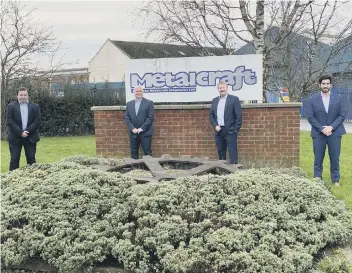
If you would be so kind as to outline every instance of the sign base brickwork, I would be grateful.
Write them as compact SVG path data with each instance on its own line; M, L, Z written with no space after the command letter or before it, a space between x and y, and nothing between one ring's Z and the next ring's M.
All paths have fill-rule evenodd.
M245 166L254 166L258 167L267 166L286 167L299 166L300 142L300 113L301 103L259 104L242 104L243 124L238 137L239 163ZM187 154L193 157L208 157L213 160L218 159L216 150L214 132L208 118L210 105L206 104L199 105L155 105L154 134L152 140L152 151L154 157L159 157L165 153L175 157ZM96 106L91 108L94 113L96 145L96 153L98 157L129 157L130 153L128 132L124 120L124 114L125 106Z

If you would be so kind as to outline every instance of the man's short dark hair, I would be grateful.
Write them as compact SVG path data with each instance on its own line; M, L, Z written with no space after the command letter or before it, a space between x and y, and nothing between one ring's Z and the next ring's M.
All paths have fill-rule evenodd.
M328 75L324 75L320 77L319 80L319 84L321 84L323 80L328 80L326 79L330 80L330 85L332 82L332 77Z
M22 91L27 91L28 93L28 89L24 87L20 87L18 91L17 92L17 96L19 92Z

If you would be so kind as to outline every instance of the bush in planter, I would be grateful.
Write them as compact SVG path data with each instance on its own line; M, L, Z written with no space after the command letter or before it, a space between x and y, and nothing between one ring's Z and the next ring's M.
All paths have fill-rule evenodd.
M116 257L116 264L137 273L144 272L271 272L304 272L311 269L314 255L322 248L331 245L344 244L352 239L352 217L341 201L336 200L322 184L312 182L303 177L292 176L297 170L282 172L268 169L243 171L227 176L215 176L189 177L155 185L138 185L131 179L116 173L104 173L67 160L54 164L34 165L2 176L2 249L1 258L4 265L14 265L38 256L63 272L72 272L81 268L89 269L95 264L111 257Z

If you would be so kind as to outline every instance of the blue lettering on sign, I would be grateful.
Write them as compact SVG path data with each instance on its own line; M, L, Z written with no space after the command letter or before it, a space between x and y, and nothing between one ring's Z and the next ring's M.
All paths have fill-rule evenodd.
M234 70L213 71L187 72L181 72L175 73L169 72L163 73L159 72L155 73L150 72L143 75L140 75L136 73L131 73L130 76L131 91L132 93L135 86L143 86L146 93L171 92L195 92L197 86L216 86L219 81L226 82L232 89L234 91L240 90L243 86L244 83L248 85L253 85L257 83L256 72L252 71L252 69L246 69L245 66L239 66Z

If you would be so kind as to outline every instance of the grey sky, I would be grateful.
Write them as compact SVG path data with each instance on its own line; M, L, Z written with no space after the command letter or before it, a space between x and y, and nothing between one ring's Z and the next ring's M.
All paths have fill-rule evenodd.
M76 64L67 65L64 67L87 67L89 62L108 38L115 40L138 41L146 41L143 31L146 27L141 18L136 17L136 10L144 3L141 1L21 1L29 8L38 7L34 14L36 20L45 21L48 26L52 26L52 29L57 38L62 42L62 49L61 53L66 52L65 58L65 62L71 62L78 60ZM340 11L339 18L350 18L350 12L352 9L352 4L350 1L345 9ZM42 68L47 68L48 59L42 58L38 58L39 63ZM150 42L155 41L154 37L149 37Z
M68 67L87 67L89 62L108 38L113 40L146 41L140 29L133 19L133 15L137 6L143 3L140 1L46 1L23 1L28 8L38 7L34 14L36 19L46 22L47 26L52 26L53 33L62 43L62 53L66 51L65 62L71 62L77 60L79 62ZM46 59L40 57L40 65L45 67Z

